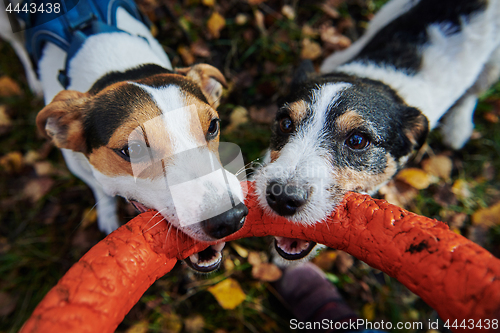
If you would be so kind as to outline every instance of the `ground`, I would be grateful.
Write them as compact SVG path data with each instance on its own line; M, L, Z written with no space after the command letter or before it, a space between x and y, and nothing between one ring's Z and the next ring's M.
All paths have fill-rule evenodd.
M248 163L261 156L267 145L276 101L285 94L294 69L305 58L312 59L317 66L330 53L346 47L363 32L369 20L385 0L280 1L276 0L192 0L176 1L141 0L140 5L154 25L153 30L176 67L187 66L197 62L206 62L220 68L230 83L219 108L222 121L222 141L236 142L240 146ZM69 173L59 151L37 133L34 120L44 102L29 91L21 64L8 44L0 43L0 332L16 332L45 294L69 268L92 246L105 236L98 231L95 221L94 199L86 185ZM264 265L264 275L258 274L255 267L268 261L269 239L245 239L226 246L224 268L210 275L197 275L181 264L150 288L118 328L118 332L287 332L290 315L274 295L272 285L264 280L274 279L275 273L273 265ZM417 213L447 222L453 230L476 242L496 255L500 255L500 166L500 85L496 84L482 99L474 116L476 128L472 138L462 150L452 151L442 145L438 132L431 133L428 143L410 163L410 167L378 195ZM349 303L364 318L376 321L427 321L437 316L427 305L395 280L340 251L328 250L316 260ZM233 279L234 308L216 300L218 289L209 288L228 278ZM120 201L120 217L122 221L130 220L136 213L127 203Z

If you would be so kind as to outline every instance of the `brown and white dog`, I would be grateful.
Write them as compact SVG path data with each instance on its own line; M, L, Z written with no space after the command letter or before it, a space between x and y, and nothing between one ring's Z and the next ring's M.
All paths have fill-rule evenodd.
M39 58L27 54L22 46L22 33L13 33L6 17L0 17L0 32L2 37L11 42L23 61L31 84L36 91L40 86L47 105L37 116L37 126L62 150L69 169L92 188L97 204L98 224L102 231L109 233L118 227L115 196L121 196L132 202L141 211L151 208L157 210L172 225L199 241L214 241L233 233L241 227L248 210L244 205L243 190L237 177L223 168L219 158L219 118L216 110L225 80L222 74L214 67L204 64L173 70L166 54L137 13L132 1L112 1L102 10L109 10L100 23L89 21L81 30L95 25L98 31L103 24L111 26L96 34L87 34L76 50L59 45L50 29L57 31L57 27L40 28L33 38L45 34L47 38L40 47ZM217 244L187 259L189 265L199 271L210 271L220 266L222 244ZM80 0L74 10L88 11L91 7L94 18L102 14L97 7L103 1ZM34 65L38 70L37 76L33 72L29 57L38 59ZM62 70L65 74L66 88L59 79ZM5 9L1 3L0 15L5 16Z
M334 54L325 60L321 67L322 74L314 74L311 66L303 65L296 75L289 94L280 105L274 124L268 164L256 173L256 184L260 205L271 214L279 214L297 223L311 224L318 223L337 206L347 191L374 193L397 173L413 152L425 142L429 130L441 125L444 142L456 149L461 148L471 135L473 127L472 118L478 96L498 79L500 71L500 2L495 0L392 0L377 13L365 34L347 50ZM300 259L305 257L315 245L301 240L278 238L275 242L276 251L285 259Z

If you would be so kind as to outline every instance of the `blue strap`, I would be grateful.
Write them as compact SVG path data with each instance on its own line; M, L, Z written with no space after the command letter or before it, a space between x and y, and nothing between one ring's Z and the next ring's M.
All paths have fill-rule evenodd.
M26 23L26 48L36 68L41 57L45 43L50 42L55 44L67 53L66 68L73 57L78 51L89 36L107 32L124 32L116 27L116 17L117 9L121 7L128 11L130 15L150 26L150 22L141 14L133 0L25 0L22 6L27 3L29 9L31 3L35 3L37 8L47 8L51 5L54 10L54 4L59 3L61 10L59 14L52 9L52 13L22 13L18 13L18 17ZM59 74L58 79L66 89L70 83L65 69Z

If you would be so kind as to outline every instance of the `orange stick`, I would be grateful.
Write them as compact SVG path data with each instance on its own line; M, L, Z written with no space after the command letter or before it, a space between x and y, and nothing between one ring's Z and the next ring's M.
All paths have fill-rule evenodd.
M281 217L266 215L259 207L253 195L253 184L249 183L248 207L250 212L242 229L224 240L227 241L247 237L272 235L310 240L343 250L396 278L436 310L443 320L461 320L500 319L500 261L483 248L450 230L444 223L414 214L381 200L376 200L364 195L350 193L346 195L343 202L327 220L310 226L292 223ZM41 302L20 332L113 332L125 315L153 282L171 269L175 262L174 258L182 259L207 247L206 243L196 242L181 233L169 231L167 224L154 212L145 212L113 233L89 251L59 282ZM485 332L481 329L463 330L456 331Z

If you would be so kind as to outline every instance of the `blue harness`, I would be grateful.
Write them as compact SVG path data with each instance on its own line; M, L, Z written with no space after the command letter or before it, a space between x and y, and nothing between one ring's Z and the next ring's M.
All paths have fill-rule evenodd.
M58 79L65 89L69 86L69 79L66 74L66 70L70 61L89 36L101 33L112 32L125 32L116 27L116 13L118 8L122 7L132 16L150 26L149 20L141 14L133 0L25 0L29 7L34 2L37 8L49 8L49 3L52 9L52 13L42 12L28 13L20 12L16 14L26 25L25 35L26 39L26 48L36 69L46 42L51 42L63 49L67 54L65 69L59 73ZM60 11L56 14L54 4L60 4Z

